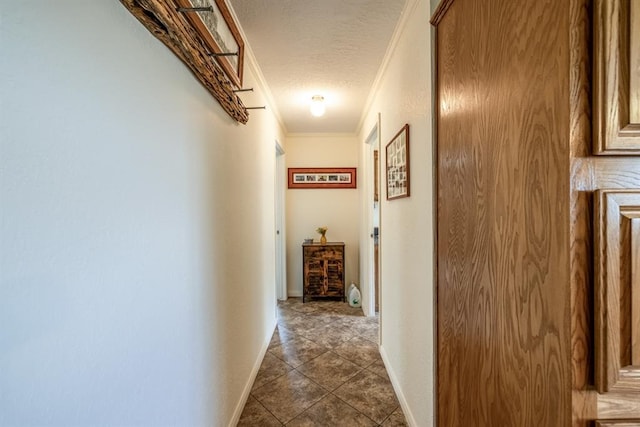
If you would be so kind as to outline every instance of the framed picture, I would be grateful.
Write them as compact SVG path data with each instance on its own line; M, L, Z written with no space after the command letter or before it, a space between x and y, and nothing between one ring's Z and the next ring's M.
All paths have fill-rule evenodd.
M348 188L355 189L357 184L356 179L356 168L288 168L288 189L303 189L332 188L336 189L343 188Z
M391 200L410 196L410 172L409 149L409 124L406 124L392 139L386 146L386 176L387 200Z
M242 87L243 75L244 43L239 30L224 0L176 0L180 8L206 8L210 10L187 12L183 13L201 38L203 43L214 57L234 85L238 88Z

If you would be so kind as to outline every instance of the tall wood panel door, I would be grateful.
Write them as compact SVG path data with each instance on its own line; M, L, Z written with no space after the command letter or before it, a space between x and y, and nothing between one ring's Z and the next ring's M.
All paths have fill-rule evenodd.
M480 425L611 426L640 426L640 180L640 152L638 120L640 83L640 0L485 0L444 0L434 16L437 38L437 169L438 403L437 424L444 426Z
M569 287L569 59L569 2L553 0L454 0L441 5L441 10L434 18L437 29L437 246L438 426L567 426L571 421Z

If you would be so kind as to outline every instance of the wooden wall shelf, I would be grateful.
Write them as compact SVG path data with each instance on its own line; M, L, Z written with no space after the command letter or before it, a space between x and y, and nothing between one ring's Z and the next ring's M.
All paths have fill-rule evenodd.
M157 38L171 50L176 56L182 60L231 117L238 122L246 124L249 116L246 108L234 90L234 85L214 57L210 56L205 43L184 13L179 13L173 1L161 0L121 0L122 4Z

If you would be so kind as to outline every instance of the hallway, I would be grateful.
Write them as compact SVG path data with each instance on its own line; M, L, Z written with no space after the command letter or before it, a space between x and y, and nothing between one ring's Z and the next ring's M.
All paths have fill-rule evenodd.
M361 309L351 308L346 303L331 301L313 301L303 304L301 298L290 298L286 301L278 303L278 324L270 343L238 425L245 426L407 426L406 422L377 348L378 332L378 317L364 317Z

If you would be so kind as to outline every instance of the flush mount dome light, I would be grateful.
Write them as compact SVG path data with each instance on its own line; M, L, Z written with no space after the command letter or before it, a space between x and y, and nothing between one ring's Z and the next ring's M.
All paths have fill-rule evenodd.
M310 109L311 114L316 117L324 116L325 110L324 97L320 95L316 95L312 97L312 99Z

